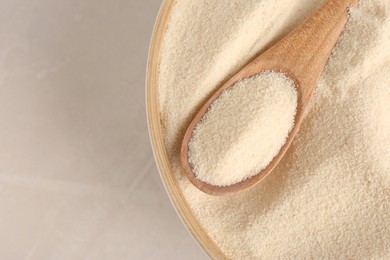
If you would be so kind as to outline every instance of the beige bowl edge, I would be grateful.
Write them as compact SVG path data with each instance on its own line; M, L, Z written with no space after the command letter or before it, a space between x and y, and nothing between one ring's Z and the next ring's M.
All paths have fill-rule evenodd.
M153 151L160 174L171 200L178 213L188 229L202 247L212 259L228 259L210 237L201 225L184 197L174 173L170 164L163 137L158 101L158 89L159 67L161 50L164 34L166 30L171 12L176 0L164 0L160 9L155 25L149 51L146 81L146 102L148 122L149 132Z

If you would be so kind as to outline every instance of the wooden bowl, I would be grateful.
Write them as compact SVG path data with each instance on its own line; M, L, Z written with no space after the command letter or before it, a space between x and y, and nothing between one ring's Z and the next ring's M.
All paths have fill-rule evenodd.
M209 255L212 259L228 259L210 237L201 225L185 198L173 171L167 153L163 136L158 101L158 87L159 69L161 49L164 35L175 0L164 0L157 18L150 47L147 71L146 93L147 111L149 130L154 155L164 184L174 206L189 230L198 242Z

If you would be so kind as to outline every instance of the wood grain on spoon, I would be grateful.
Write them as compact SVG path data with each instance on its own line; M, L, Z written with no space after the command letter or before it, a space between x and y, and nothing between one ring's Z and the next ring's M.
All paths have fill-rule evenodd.
M256 58L217 90L199 111L190 124L185 134L181 148L181 161L187 177L195 187L211 195L223 195L238 192L249 188L263 180L275 167L280 161L286 152L293 140L303 119L304 112L322 72L337 41L344 28L348 18L348 8L356 4L358 0L329 0L312 16L288 35L265 52ZM297 112L295 118L295 124L283 146L267 167L256 175L245 180L229 186L214 186L197 179L188 160L188 144L192 137L193 131L195 127L201 120L204 115L212 104L224 90L232 86L240 80L254 76L263 71L274 71L284 73L296 82L298 97L298 103Z

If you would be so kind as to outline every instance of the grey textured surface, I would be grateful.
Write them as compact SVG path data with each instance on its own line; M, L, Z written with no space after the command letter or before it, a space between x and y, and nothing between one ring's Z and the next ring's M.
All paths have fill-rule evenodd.
M0 259L207 259L206 255L191 237L180 221L169 201L157 172L149 142L147 130L144 96L144 83L147 54L151 32L160 4L158 0L117 0L113 1L73 0L0 0L0 206Z

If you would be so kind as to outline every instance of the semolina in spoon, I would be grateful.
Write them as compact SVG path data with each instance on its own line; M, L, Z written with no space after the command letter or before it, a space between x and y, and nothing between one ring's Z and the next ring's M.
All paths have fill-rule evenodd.
M198 112L190 124L185 134L181 148L181 162L187 177L194 186L206 193L213 195L223 195L235 193L245 190L257 184L270 174L286 153L301 125L305 111L314 89L318 82L322 72L337 41L344 28L348 18L348 8L356 4L358 0L328 0L314 15L284 38L251 62L217 90ZM241 173L237 169L237 181L209 181L196 169L201 169L191 157L191 145L196 137L197 131L208 118L208 114L217 113L213 111L225 108L217 103L228 102L232 95L239 90L240 83L263 76L281 77L272 74L280 74L293 84L296 91L296 109L293 115L293 123L290 129L281 129L286 134L286 138L282 138L279 146L271 146L272 150L277 148L274 155L266 160L267 164L254 174L240 176ZM254 163L262 158L250 157L245 164L251 164L250 158ZM203 153L207 159L207 150L201 150L197 153ZM271 88L270 93L264 92L266 97L273 93ZM231 122L233 132L234 126L236 122ZM212 178L213 172L207 172ZM221 176L221 180L225 180L225 176ZM217 166L218 167L224 167L227 165ZM213 140L202 140L206 142ZM206 145L198 147L209 147ZM267 110L262 112L266 114ZM250 101L247 105L251 105Z

